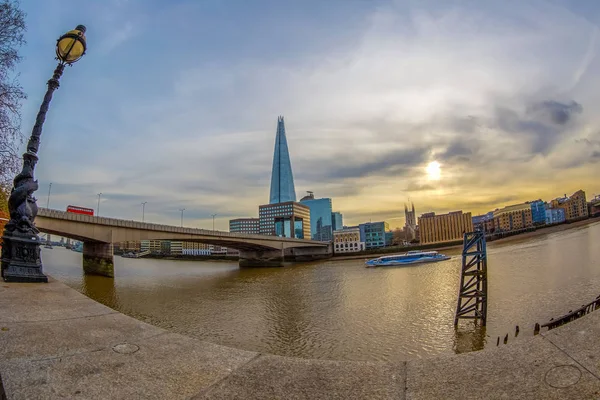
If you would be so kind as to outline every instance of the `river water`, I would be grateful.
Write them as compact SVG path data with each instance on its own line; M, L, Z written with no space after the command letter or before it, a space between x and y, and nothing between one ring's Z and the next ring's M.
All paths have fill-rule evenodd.
M470 321L462 322L456 331L453 325L461 267L460 250L443 251L453 258L444 262L397 268L365 269L362 260L330 261L272 269L241 269L233 262L202 262L115 258L115 279L82 275L81 254L61 248L42 251L45 272L96 300L125 314L161 327L212 342L243 349L295 357L346 360L378 360L397 361L448 353L469 351L496 345L497 337L509 334L509 343L533 335L533 324L546 322L596 298L600 293L600 222L585 226L508 243L488 243L488 272L489 292L487 328L482 328ZM520 334L515 338L515 325L520 325Z

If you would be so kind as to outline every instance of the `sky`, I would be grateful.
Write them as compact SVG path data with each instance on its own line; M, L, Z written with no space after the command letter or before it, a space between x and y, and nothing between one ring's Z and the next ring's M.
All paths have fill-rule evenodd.
M535 0L528 1L278 0L88 0L74 3L61 0L21 0L28 28L19 69L21 83L29 98L23 103L23 134L28 136L53 69L55 40L80 23L87 26L88 53L64 73L44 124L36 176L39 181L38 204L46 207L49 182L53 182L49 207L63 210L70 204L94 208L101 192L100 215L140 221L145 201L145 221L178 225L183 207L185 226L211 228L215 213L215 229L227 230L229 218L258 216L258 205L268 203L271 165L278 115L285 115L286 130L298 199L310 190L318 197L332 197L334 211L343 212L345 225L386 219L392 228L403 225L404 202L414 201L417 213L461 210L478 214L518 202L537 199L549 200L584 188L589 197L600 192L597 172L600 160L600 74L599 41L600 5L597 1Z

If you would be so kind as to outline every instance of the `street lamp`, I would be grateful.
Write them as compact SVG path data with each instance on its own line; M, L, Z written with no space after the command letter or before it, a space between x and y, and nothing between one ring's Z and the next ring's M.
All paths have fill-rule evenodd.
M142 207L142 222L144 222L145 210L145 206L147 203L147 201L141 203Z
M8 282L48 282L47 278L43 273L40 251L40 243L39 232L34 223L38 208L33 194L38 188L38 184L34 177L34 169L38 160L37 153L39 149L42 127L54 92L59 86L59 80L64 70L65 65L70 65L80 59L85 53L86 47L85 26L79 24L75 29L68 32L59 38L56 45L56 57L59 61L51 79L47 83L48 87L39 111L27 146L27 150L23 157L23 170L13 179L13 188L8 202L10 218L4 229L0 271L4 280Z
M97 194L98 198L97 212L97 216L99 216L100 204L101 196L103 193L101 192Z
M219 214L212 214L213 224L213 234L215 230L215 217Z
M186 209L184 207L183 209L179 209L179 210L181 213L181 227L183 227L183 213Z
M48 197L47 200L47 207L45 208L49 208L49 204L51 191L52 183L49 183Z

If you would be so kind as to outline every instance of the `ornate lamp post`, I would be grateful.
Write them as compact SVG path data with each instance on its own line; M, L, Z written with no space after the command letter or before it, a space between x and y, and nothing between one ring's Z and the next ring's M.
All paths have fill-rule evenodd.
M56 55L59 62L51 79L47 82L48 88L41 106L27 146L27 150L23 157L23 167L21 172L14 178L12 191L8 202L10 217L3 234L3 246L1 256L1 275L6 282L48 282L47 278L43 273L39 247L41 242L34 222L38 209L33 193L38 189L38 184L34 177L34 169L38 159L37 154L39 147L43 124L54 92L59 86L59 80L66 64L70 65L80 59L86 52L85 26L80 25L63 35L57 40Z

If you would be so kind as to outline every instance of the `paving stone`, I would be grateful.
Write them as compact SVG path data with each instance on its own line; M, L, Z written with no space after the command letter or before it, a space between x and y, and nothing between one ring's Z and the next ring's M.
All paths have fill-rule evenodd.
M226 377L232 371L254 358L256 353L233 349L200 341L173 333L161 335L131 343L116 343L115 346L138 347L138 351L121 353L111 347L70 356L36 361L28 361L16 360L0 363L0 373L4 382L4 387L9 399L108 399L188 399Z
M313 399L391 399L400 400L404 399L404 380L405 372L403 363L390 364L386 363L352 362L311 360L265 355L261 356L237 370L205 393L200 394L193 399L283 399L288 400Z
M8 322L43 321L74 318L114 313L112 309L94 301L73 289L49 277L50 281L48 284L32 283L10 283L0 282L0 324Z
M407 387L406 398L411 400L424 399L557 399L595 399L600 397L600 381L559 349L541 337L535 337L530 340L492 349L455 356L434 358L427 360L416 360L407 362Z
M571 322L558 328L545 332L543 335L546 339L562 350L597 377L600 378L600 347L598 344L598 338L600 335L600 310L597 310L584 317Z
M167 331L118 313L113 313L94 317L86 317L63 320L19 323L0 323L0 359L8 360L17 358L28 359L39 359L59 357L112 347L115 343L141 339L162 334Z

